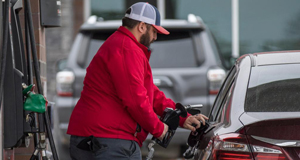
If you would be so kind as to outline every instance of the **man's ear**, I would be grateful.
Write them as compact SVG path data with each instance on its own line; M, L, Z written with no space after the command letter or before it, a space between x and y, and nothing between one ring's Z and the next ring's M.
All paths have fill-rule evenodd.
M143 34L146 33L147 29L147 27L145 23L144 22L140 22L137 26L138 33L139 32Z

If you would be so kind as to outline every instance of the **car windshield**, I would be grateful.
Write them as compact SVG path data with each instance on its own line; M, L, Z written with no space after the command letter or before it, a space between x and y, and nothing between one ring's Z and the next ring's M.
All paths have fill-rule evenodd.
M192 37L192 33L188 31L179 31L181 32L171 31L173 32L169 35L158 35L158 37L156 41L150 46L151 51L152 51L150 60L150 64L152 68L177 68L196 67L197 65L197 61L195 49L194 44Z
M300 111L299 103L300 93L300 70L296 69L300 67L300 64L286 64L284 65L277 65L254 67L251 71L251 76L248 88L246 100L245 111L248 112L289 112Z

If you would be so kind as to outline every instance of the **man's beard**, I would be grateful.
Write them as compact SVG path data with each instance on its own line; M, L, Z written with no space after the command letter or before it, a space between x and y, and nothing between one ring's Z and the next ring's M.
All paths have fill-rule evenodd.
M147 32L141 36L140 41L140 43L149 48L151 43L154 41L150 41L150 35L148 29Z

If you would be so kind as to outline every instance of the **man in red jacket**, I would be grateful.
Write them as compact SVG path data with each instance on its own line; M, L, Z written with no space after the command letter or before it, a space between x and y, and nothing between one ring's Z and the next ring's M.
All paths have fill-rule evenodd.
M124 159L141 160L141 154L140 147L147 136L149 132L155 137L162 139L168 130L168 126L159 120L157 115L161 116L166 107L175 108L175 104L172 100L165 97L164 93L159 90L153 83L153 79L149 60L151 52L148 48L153 41L157 39L157 33L164 34L169 34L169 32L160 26L160 15L156 7L144 2L140 2L132 5L126 12L125 16L122 20L122 26L114 33L110 36L100 48L89 65L84 81L84 86L80 98L73 111L70 119L67 133L71 135L70 144L70 153L73 160ZM189 115L187 118L180 118L180 126L189 129L193 131L201 125L199 120L204 121L208 118L201 114L196 116ZM192 126L193 123L197 125L196 128Z

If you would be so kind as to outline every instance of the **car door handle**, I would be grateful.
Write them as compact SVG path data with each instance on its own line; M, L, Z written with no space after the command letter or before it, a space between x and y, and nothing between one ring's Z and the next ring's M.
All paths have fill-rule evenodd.
M173 87L173 83L170 78L163 76L157 76L153 78L153 83L158 87Z

